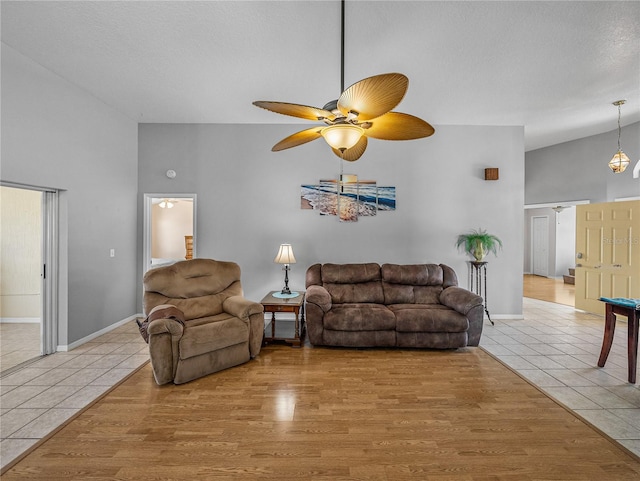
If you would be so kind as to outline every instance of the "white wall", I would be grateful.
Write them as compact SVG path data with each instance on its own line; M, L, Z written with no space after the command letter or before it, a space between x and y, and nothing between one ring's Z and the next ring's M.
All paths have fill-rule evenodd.
M42 268L41 259L42 224L41 211L42 192L5 187L0 188L0 320L22 318L39 319L41 315L41 272Z
M181 200L174 201L173 208L162 208L157 204L152 204L151 215L151 254L152 258L173 259L184 260L186 255L185 236L189 235L193 235L193 201Z
M137 123L111 108L98 99L32 61L3 43L1 55L1 125L2 181L61 189L60 201L61 229L60 313L59 345L68 345L109 326L138 312L135 296L137 281L136 265ZM114 258L108 257L111 248L117 250Z
M272 262L282 242L292 243L298 263L292 266L290 287L303 290L306 267L317 262L349 262L446 263L457 271L461 285L467 287L468 257L455 249L457 235L474 228L485 228L503 241L504 248L497 258L489 256L488 297L492 316L520 315L522 311L523 222L524 194L524 153L523 128L516 127L436 126L436 134L430 138L404 142L371 141L367 151L359 161L345 166L344 173L356 173L362 179L372 179L397 188L397 210L362 219L355 223L340 223L336 218L300 208L300 185L339 174L339 160L321 140L275 154L269 150L280 139L309 125L215 125L139 124L139 214L142 210L142 193L198 193L198 256L237 261L242 269L245 294L258 301L269 290L282 288L283 275L280 267ZM485 167L499 167L500 181L484 181ZM169 168L175 170L178 176L171 181L164 175Z

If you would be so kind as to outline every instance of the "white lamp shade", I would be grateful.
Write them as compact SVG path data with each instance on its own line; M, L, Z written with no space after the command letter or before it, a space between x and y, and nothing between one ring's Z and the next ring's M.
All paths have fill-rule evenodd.
M611 170L615 173L620 173L624 172L627 167L630 163L630 160L626 154L620 150L612 158L609 162L609 166Z
M275 263L286 264L291 264L296 263L296 261L291 244L281 244L277 255L274 260Z
M363 128L350 124L336 124L322 129L321 134L329 145L336 150L343 151L355 146L362 136L364 132Z

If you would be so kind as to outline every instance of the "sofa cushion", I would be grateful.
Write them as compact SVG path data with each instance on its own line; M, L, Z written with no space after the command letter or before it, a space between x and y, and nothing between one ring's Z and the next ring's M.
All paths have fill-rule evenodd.
M331 301L333 305L347 303L369 303L384 304L384 294L380 280L373 282L367 282L352 284L325 284L324 286L331 297Z
M434 264L398 265L396 264L383 264L381 270L382 280L388 283L397 284L428 286L438 285L442 286L444 276L442 266Z
M148 313L155 306L161 304L172 304L183 312L186 320L216 315L223 312L222 304L227 297L243 294L240 279L240 268L236 263L209 259L194 259L189 261L184 261L168 266L149 270L145 273L143 283L145 292L144 299L144 310Z
M390 284L383 281L384 302L386 305L401 304L440 304L439 296L443 290L442 286L419 286L396 284Z
M242 343L247 343L248 350L249 326L248 322L224 313L207 318L201 318L185 323L185 327L183 335L179 342L181 359L186 359L234 345Z
M349 264L328 264L322 265L322 279L323 283L338 284L347 284L377 281L381 280L380 267L377 263Z
M397 304L388 307L394 314L396 318L396 330L399 332L441 332L445 333L466 332L469 327L469 321L465 316L445 306L439 305Z
M380 279L380 266L376 263L367 263L365 264L324 264L321 269L323 285L330 295L332 304L353 303L371 303L384 304L384 295Z
M440 304L439 296L443 289L443 270L440 265L432 264L406 265L384 264L381 269L383 290L386 304Z
M330 311L325 314L323 322L324 329L339 331L365 331L388 330L395 330L396 326L396 320L394 314L382 304L364 304L348 304L334 305Z

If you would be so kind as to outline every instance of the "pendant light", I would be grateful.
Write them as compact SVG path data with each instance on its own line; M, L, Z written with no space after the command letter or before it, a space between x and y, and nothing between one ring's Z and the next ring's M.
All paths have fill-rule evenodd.
M615 173L620 173L624 172L627 167L630 163L630 160L626 154L622 151L620 146L621 126L620 122L621 114L621 107L627 100L618 100L612 104L618 107L618 149L616 153L613 157L608 164L610 169Z

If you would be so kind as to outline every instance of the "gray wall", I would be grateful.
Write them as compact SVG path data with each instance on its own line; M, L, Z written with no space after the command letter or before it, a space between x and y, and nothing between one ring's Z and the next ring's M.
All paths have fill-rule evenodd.
M621 147L631 160L631 165L622 174L614 174L609 168L607 164L617 150L617 130L581 139L527 152L525 156L525 204L536 204L578 200L588 200L592 203L613 201L617 198L640 196L640 179L633 179L632 174L633 167L640 157L640 121L622 128L621 139ZM612 111L612 121L615 126L617 111Z
M505 247L497 258L489 257L489 305L492 316L522 314L522 298L524 171L523 128L517 127L438 126L432 138L403 142L371 141L367 151L359 161L345 165L344 172L397 188L397 209L351 223L340 223L336 218L300 208L300 185L337 176L341 163L321 140L279 153L271 153L271 146L284 137L310 125L191 125L139 124L139 183L138 212L141 217L143 193L196 193L198 197L197 228L197 256L237 261L242 269L245 295L259 301L267 291L281 288L284 273L273 261L280 243L291 242L297 259L290 276L292 288L303 289L306 268L316 262L349 262L446 263L457 271L461 285L467 287L468 257L455 249L457 234L481 227L501 238ZM484 181L485 167L499 167L500 181ZM169 168L175 170L178 176L171 181L164 175ZM138 253L142 255L142 231L140 226Z
M137 312L136 305L136 258L137 124L89 94L38 65L2 43L2 100L1 167L0 178L4 181L61 189L61 279L59 345L68 345ZM109 258L110 248L116 249L116 257Z

